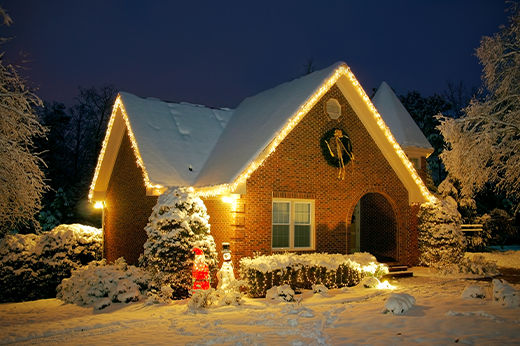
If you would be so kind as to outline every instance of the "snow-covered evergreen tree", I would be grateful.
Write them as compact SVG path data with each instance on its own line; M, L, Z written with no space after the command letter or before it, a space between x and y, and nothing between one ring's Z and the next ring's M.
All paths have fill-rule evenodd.
M430 266L437 266L450 263L458 263L463 258L466 245L465 239L460 229L461 217L457 209L457 204L449 195L445 200L440 199L436 202L429 202L422 204L418 215L419 219L419 249L420 253L419 260L420 264Z
M145 229L148 238L144 246L144 252L140 259L140 265L150 271L153 277L153 284L158 292L172 292L172 299L182 299L188 297L192 284L192 277L191 272L195 255L192 248L199 248L204 251L205 258L212 278L217 269L218 259L214 240L210 233L209 216L202 200L194 194L191 188L171 188L159 197L150 217L149 222ZM164 289L164 286L170 286L172 290Z
M4 54L0 52L0 190L0 236L22 225L38 226L34 216L41 208L41 197L47 186L44 180L44 174L41 169L42 161L34 151L34 138L45 136L46 130L39 122L38 118L34 110L35 106L41 106L41 100L26 87L25 82L18 74L15 67L4 62ZM0 7L0 18L7 26L12 22L9 16Z
M460 181L463 194L469 196L485 187L487 183L491 183L500 191L515 199L517 203L520 192L520 39L520 4L512 4L513 13L509 23L496 34L490 37L484 37L476 53L483 67L484 90L481 99L474 99L464 111L464 115L457 119L439 117L442 121L439 128L448 145L441 157L450 175Z

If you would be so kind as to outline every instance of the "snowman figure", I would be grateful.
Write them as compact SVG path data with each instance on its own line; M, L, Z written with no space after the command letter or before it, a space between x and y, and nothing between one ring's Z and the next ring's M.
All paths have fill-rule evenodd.
M199 248L195 248L192 250L195 254L195 257L192 271L193 283L193 290L208 290L210 287L210 281L209 268L205 261L204 252Z
M217 289L219 290L228 291L231 287L232 284L235 280L233 265L231 258L230 243L222 243L223 248L222 252L223 256L223 263L221 268L217 274L218 282Z

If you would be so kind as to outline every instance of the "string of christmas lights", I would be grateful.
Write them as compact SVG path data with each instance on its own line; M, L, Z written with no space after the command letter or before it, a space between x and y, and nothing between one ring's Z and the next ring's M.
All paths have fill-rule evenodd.
M390 130L348 66L343 64L338 67L329 79L325 81L322 85L288 121L284 127L257 158L251 162L247 168L236 177L232 183L196 188L196 193L202 197L208 197L222 195L227 195L233 192L251 176L276 149L277 147L329 89L336 83L341 76L346 76L369 109L377 124L396 153L406 167L412 178L419 188L423 197L430 202L435 202L436 198L430 193L409 159L392 134ZM120 110L126 125L138 166L142 169L144 183L147 189L151 189L155 195L163 192L165 187L159 184L155 184L150 181L145 165L139 152L138 145L132 130L131 125L120 95L117 96L109 122L106 134L98 160L89 193L89 200L93 202L94 191L107 146L108 141L118 110Z

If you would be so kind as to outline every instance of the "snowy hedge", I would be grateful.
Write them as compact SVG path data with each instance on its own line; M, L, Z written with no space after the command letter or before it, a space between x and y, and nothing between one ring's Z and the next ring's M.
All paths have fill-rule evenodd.
M101 258L102 244L102 237L101 230L96 228L77 224L61 225L48 232L38 235L34 234L20 235L22 234L6 235L0 242L0 292L0 302L30 300L55 297L57 285L65 278L70 276L71 271L94 260Z
M287 284L293 289L312 289L313 285L322 284L329 288L333 288L357 285L363 277L372 276L379 278L388 273L387 265L377 263L376 258L367 253L359 253L351 255L314 253L300 255L291 253L260 256L253 258L242 258L240 262L240 270L242 279L246 282L249 296L254 297L263 297L271 287Z
M144 270L127 264L123 258L119 258L113 264L107 265L105 259L98 261L92 262L88 265L73 271L71 277L63 280L61 284L57 287L57 298L67 303L71 303L82 306L91 306L99 310L111 305L113 303L124 303L137 301L144 296L147 290L150 277Z

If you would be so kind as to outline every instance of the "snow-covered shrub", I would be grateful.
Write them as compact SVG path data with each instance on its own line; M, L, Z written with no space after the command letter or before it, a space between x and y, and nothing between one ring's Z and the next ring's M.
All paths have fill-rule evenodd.
M518 229L514 226L514 219L505 210L499 209L493 209L489 214L485 214L482 218L483 229L489 234L490 238L489 245L499 245L514 244L520 241L520 237Z
M312 288L313 293L326 294L328 293L328 288L322 284L314 284L313 283Z
M390 312L394 315L401 315L407 312L411 308L415 305L416 301L414 297L406 293L392 293L385 303L385 309L382 313L386 313Z
M73 271L71 277L63 280L61 284L57 287L57 298L67 303L72 303L81 306L91 306L99 310L111 305L113 303L125 303L140 300L148 288L149 276L146 272L139 268L134 266L128 265L123 258L119 258L113 264L107 265L106 260L92 262L88 265Z
M499 303L503 306L507 307L512 308L520 307L520 296L519 292L509 285L508 281L497 279L493 279L492 283L493 287L493 300Z
M55 297L58 284L65 278L69 277L72 271L90 262L101 258L102 246L102 230L93 227L76 224L70 225L61 225L48 232L39 235L33 234L22 235L20 234L6 235L0 242L0 293L0 301L21 301Z
M188 308L192 311L194 311L205 308L216 307L231 305L237 306L243 304L243 295L237 290L229 290L215 289L211 288L207 290L194 290L188 302Z
M361 285L366 288L377 288L380 283L380 282L377 278L373 277L364 277L360 284Z
M468 299L473 298L482 299L486 298L486 293L484 288L478 285L468 285L464 290L461 295L462 298Z
M314 253L300 255L292 253L286 253L267 256L260 256L253 258L242 258L240 262L240 271L242 279L247 283L248 295L252 297L263 297L271 287L287 284L294 289L311 289L314 284L322 284L329 288L334 288L357 285L364 276L372 276L380 278L389 272L386 265L377 263L375 257L366 253L359 253L351 255Z
M295 293L294 291L289 285L285 284L280 286L275 286L267 290L266 295L266 299L269 300L279 301L292 302L296 299L294 299Z
M455 263L447 264L438 268L442 274L472 274L485 277L492 277L500 274L497 267L496 263L487 260L481 255L476 255L469 257L464 257L459 263Z
M192 285L192 277L191 273L194 259L193 247L200 248L204 252L206 263L209 267L212 278L217 269L218 259L214 240L210 233L209 217L204 204L202 200L194 194L192 188L183 188L177 189L171 188L161 195L153 209L145 230L148 238L144 246L144 252L139 261L140 265L152 274L152 285L159 295L166 291L162 287L169 284L173 290L171 296L166 298L182 299L189 296Z
M428 266L443 266L450 263L458 263L463 258L466 245L464 237L460 229L461 219L460 213L457 210L457 203L449 196L443 200L440 199L435 202L422 203L418 216L419 220L418 231L419 229L419 263Z

